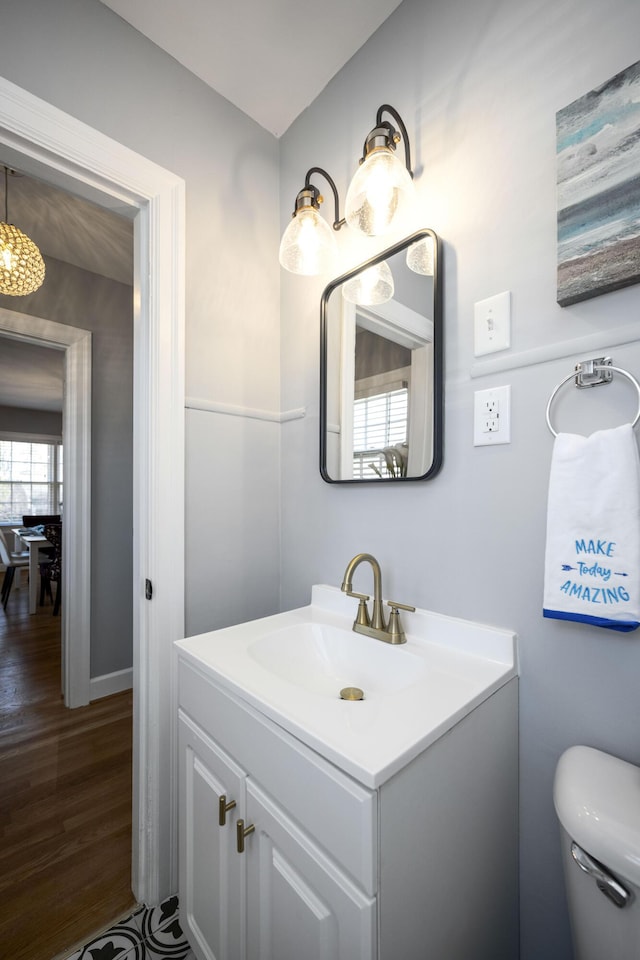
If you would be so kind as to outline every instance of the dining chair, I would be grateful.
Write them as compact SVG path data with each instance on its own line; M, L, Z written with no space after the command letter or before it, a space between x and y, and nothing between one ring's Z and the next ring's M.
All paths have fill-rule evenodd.
M22 520L24 527L32 527L49 523L61 523L61 516L59 515L23 515Z
M57 515L23 515L22 519L24 527L31 528L42 526L49 523L58 525L61 521L61 515ZM53 559L54 553L52 548L46 547L41 549L41 554Z
M6 609L8 600L14 580L16 569L28 568L29 561L28 554L18 554L11 550L10 546L3 528L0 527L0 560L5 567L5 572L0 595L2 602L3 609Z
M62 550L62 523L53 523L44 525L44 535L51 545L53 557L43 561L39 565L39 569L41 581L40 604L44 604L44 596L47 591L51 596L51 582L56 583L56 589L53 610L54 617L59 613L61 601Z

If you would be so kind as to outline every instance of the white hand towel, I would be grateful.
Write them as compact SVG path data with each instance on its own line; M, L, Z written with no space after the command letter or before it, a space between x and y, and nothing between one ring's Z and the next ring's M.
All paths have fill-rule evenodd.
M630 631L640 626L640 459L631 423L613 429L596 432L589 437L560 433L555 439L549 484L543 613L545 617L577 621L621 631Z

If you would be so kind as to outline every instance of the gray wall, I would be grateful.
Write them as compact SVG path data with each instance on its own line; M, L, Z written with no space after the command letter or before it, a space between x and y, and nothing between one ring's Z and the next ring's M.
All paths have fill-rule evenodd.
M133 618L132 601L132 464L133 292L131 287L46 257L46 280L37 292L25 297L0 296L0 307L92 331L92 374L91 529L92 545L91 568L91 677L97 677L131 667Z
M0 431L17 432L28 434L56 437L62 437L62 414L54 411L22 408L0 405Z
M444 467L434 481L395 487L342 487L323 484L317 469L319 298L327 278L312 280L282 274L282 363L283 409L307 406L307 418L283 425L283 449L293 452L282 469L282 601L285 608L308 602L310 583L340 584L347 561L358 551L372 551L383 564L385 596L450 614L513 629L519 634L521 665L521 783L522 957L526 960L567 960L571 955L556 822L552 801L552 778L559 754L572 743L590 744L640 763L640 633L626 635L541 618L546 505L552 438L545 424L545 407L551 391L580 358L600 355L581 339L589 335L609 346L615 362L640 376L639 285L561 310L555 300L555 112L639 59L640 8L636 0L519 0L510 3L497 0L406 0L297 121L281 140L281 230L307 168L322 165L336 180L342 199L379 104L394 104L408 126L417 173L418 205L406 230L429 225L443 237L445 266L446 394ZM473 303L503 290L512 290L513 329L508 371L471 378L483 369L473 358ZM635 392L621 382L560 401L561 429L584 433L632 419L636 409ZM503 384L512 385L512 441L510 445L473 448L473 391ZM379 251L378 241L357 240L345 230L337 234L342 253L339 272ZM568 357L524 367L533 350L545 349L569 340ZM633 324L627 343L616 345L618 328Z

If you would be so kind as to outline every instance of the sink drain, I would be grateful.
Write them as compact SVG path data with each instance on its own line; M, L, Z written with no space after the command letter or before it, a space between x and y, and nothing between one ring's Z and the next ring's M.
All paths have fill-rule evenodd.
M343 688L340 692L340 698L344 700L353 701L364 700L364 694L363 690L357 687L350 686Z

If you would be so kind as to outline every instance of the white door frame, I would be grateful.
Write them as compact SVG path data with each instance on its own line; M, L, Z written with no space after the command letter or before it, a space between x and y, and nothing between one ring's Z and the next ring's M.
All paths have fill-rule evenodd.
M137 210L134 233L134 496L133 508L134 686L133 893L139 901L153 905L176 890L176 677L173 641L184 636L184 405L184 261L185 245L184 180L4 79L0 78L0 142L29 158ZM151 603L144 600L145 579L152 581L154 591Z
M72 709L90 702L91 514L91 331L0 308L0 333L4 336L64 351L64 372L63 439L64 443L63 482L64 500L63 551L65 574L62 583L62 687L65 705Z

